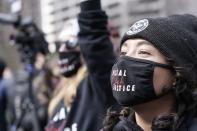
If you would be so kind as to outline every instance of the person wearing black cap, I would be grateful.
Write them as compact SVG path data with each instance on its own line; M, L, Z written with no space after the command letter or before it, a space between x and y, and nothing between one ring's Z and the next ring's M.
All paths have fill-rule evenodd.
M103 130L106 131L152 131L197 131L197 125L196 113L197 105L196 93L197 85L197 17L188 14L183 15L175 15L167 17L151 18L142 19L134 23L123 36L120 47L121 54L117 61L112 68L111 81L113 95L119 104L125 107L120 113L113 111L109 111L105 120Z

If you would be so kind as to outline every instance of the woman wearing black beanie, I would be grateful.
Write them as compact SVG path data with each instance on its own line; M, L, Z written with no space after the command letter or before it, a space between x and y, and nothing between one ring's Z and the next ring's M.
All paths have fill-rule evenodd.
M120 48L121 54L119 58L112 68L111 78L111 82L113 93L113 95L119 104L125 107L120 113L113 111L109 111L104 122L104 131L173 131L197 131L197 121L196 117L197 103L196 95L197 81L197 18L194 16L186 14L187 15L175 15L167 17L142 19L134 23L125 34L122 39Z

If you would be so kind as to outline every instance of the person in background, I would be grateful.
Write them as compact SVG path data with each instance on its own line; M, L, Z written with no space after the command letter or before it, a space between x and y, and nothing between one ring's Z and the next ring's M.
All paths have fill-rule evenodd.
M34 87L33 83L36 78L44 72L43 66L45 63L45 58L48 53L47 42L44 38L43 33L33 24L24 27L24 30L17 31L17 33L12 35L13 39L12 40L16 45L20 54L21 58L21 68L14 71L12 77L6 80L6 95L7 101L6 105L7 107L6 112L8 120L8 130L24 131L28 131L35 130L39 131L44 129L47 119L46 111L47 109L47 104L43 103L39 98L41 93L44 96L48 97L48 92L40 92L42 87Z
M70 19L64 24L64 28L62 30L59 35L59 38L57 42L60 46L59 51L59 70L62 75L61 79L59 83L55 88L52 95L48 109L49 122L46 128L47 131L52 131L56 129L61 130L59 131L63 130L64 125L65 126L68 114L70 111L73 102L76 96L77 89L79 88L79 85L83 79L87 76L87 70L83 60L81 52L78 43L78 38L79 28L77 19Z
M142 19L134 23L123 36L120 46L121 54L117 61L112 68L111 78L111 82L113 93L113 95L119 104L125 107L119 114L117 111L109 111L104 122L103 131L180 131L197 131L197 125L196 111L197 107L197 96L196 92L197 86L197 17L188 14L183 15L175 15L167 17L149 18Z
M32 85L33 84L35 99L37 107L38 116L40 116L40 124L44 127L46 126L48 119L48 107L53 95L53 93L56 89L57 86L61 80L62 77L61 76L59 72L58 60L57 59L55 56L51 56L47 58L45 63L43 60L43 56L40 56L39 59L40 62L36 62L37 64L36 66L38 70L37 69L37 74L35 78L34 77Z
M59 91L63 94L64 98L63 102L59 102L59 105L54 106L57 108L61 105L65 106L65 108L59 108L58 112L55 113L55 116L46 128L46 131L52 131L56 130L61 131L99 131L102 126L102 120L106 112L106 109L112 105L116 105L116 102L113 97L110 85L110 75L112 66L116 59L112 44L110 40L110 36L107 27L107 17L104 11L102 11L101 6L100 0L88 0L80 3L81 12L78 17L78 22L74 21L76 22L79 28L79 32L74 35L62 35L65 37L62 41L62 47L60 47L60 63L62 72L66 79L65 86L64 90ZM70 26L66 26L65 32L72 27L72 23ZM82 71L82 75L77 74ZM72 91L74 91L74 95L72 95ZM69 98L71 98L72 98L70 103ZM76 79L78 76L80 79Z
M20 130L24 131L37 130L44 130L47 120L47 110L50 97L50 87L42 85L47 81L44 81L45 75L47 72L45 67L43 67L46 61L42 59L46 57L42 55L38 60L37 58L34 64L38 63L35 67L35 69L31 68L27 68L31 73L31 77L30 74L27 70L22 68L15 71L11 77L4 82L7 87L6 90L6 95L7 101L6 106L6 110L8 118L8 122L7 120L9 130ZM43 80L43 82L39 81Z
M7 103L6 94L6 87L3 81L4 77L4 72L6 68L6 64L4 60L0 58L0 131L5 131L7 130L7 126L6 115L5 116L6 112L6 101Z
M118 29L112 21L108 20L107 29L109 31L110 39L113 45L114 52L116 56L117 57L118 57L120 52L119 48L120 38L120 34Z

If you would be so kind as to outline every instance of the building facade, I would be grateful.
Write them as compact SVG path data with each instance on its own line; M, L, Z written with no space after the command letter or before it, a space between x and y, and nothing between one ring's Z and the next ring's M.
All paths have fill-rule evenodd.
M79 12L79 7L78 0L42 0L41 4L42 14L42 27L43 31L47 34L47 37L46 37L49 42L54 42L57 38L64 24L64 22L71 18L75 18Z
M131 23L141 18L148 17L152 17L165 16L177 13L179 14L186 13L190 13L196 15L197 15L197 9L195 6L197 2L196 0L145 0L102 0L102 5L105 10L106 10L110 20L119 30L121 34L131 25ZM62 28L65 21L71 18L76 17L79 11L79 0L42 0L41 6L42 10L42 17L43 19L42 24L42 28L47 35L47 40L49 40L49 42L54 42L57 38L59 33Z

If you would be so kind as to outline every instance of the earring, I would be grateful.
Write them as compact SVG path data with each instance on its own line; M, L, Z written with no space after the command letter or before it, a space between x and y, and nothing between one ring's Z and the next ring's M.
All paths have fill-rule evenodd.
M176 84L176 81L172 83L173 86L177 85Z

